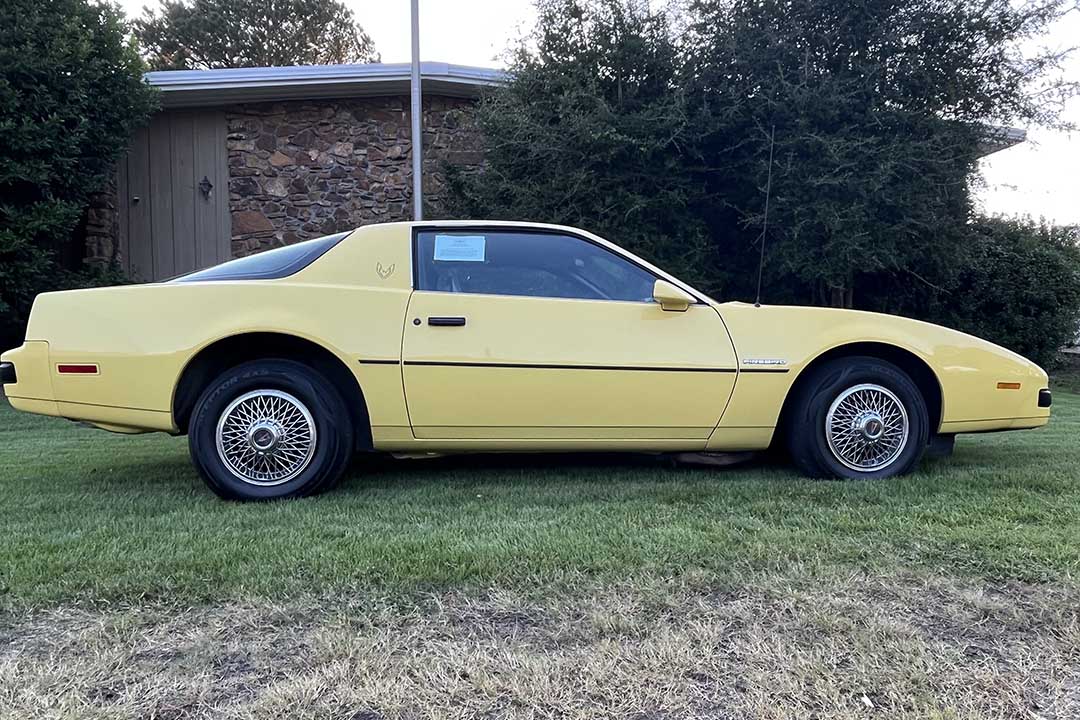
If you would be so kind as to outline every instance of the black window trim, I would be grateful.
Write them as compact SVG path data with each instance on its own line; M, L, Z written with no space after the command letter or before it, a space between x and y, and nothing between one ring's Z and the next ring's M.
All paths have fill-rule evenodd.
M467 232L550 235L563 235L580 240L611 254L647 273L657 280L670 281L656 275L655 271L643 265L635 259L614 250L578 232L560 228L550 228L528 225L524 226L475 224L461 225L447 225L436 223L428 224L413 224L411 236L412 274L412 289L419 292L419 236L420 232ZM694 305L708 305L702 298L679 281L675 285L694 297ZM546 296L519 296L485 293L451 293L455 294L480 294L495 297L548 297ZM591 300L579 298L550 298L548 299L583 300L594 302L637 302L635 301Z

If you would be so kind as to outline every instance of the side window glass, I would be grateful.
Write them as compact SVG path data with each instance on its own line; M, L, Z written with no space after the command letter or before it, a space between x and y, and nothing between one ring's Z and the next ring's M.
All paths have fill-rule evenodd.
M433 230L417 233L418 289L429 291L579 299L651 302L655 276L625 259L603 248L573 236L538 232Z

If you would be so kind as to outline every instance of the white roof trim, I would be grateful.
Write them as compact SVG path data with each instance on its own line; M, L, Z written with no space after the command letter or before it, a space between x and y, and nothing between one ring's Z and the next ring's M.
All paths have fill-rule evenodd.
M1003 126L985 125L983 138L977 149L980 157L994 153L1025 142L1027 137L1026 130L1018 128Z
M366 64L326 65L148 72L143 76L147 82L161 91L162 106L166 108L212 106L240 103L335 97L400 95L409 93L410 65L406 63L392 64ZM501 83L507 74L500 70L435 62L422 62L421 77L426 93L474 98L483 87Z

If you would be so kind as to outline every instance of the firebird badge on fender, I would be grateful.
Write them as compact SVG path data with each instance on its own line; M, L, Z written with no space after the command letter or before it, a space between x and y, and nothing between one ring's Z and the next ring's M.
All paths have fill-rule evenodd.
M786 359L772 358L746 358L742 361L744 365L762 366L785 366L788 364Z
M377 262L376 271L380 278L384 280L388 278L392 275L394 271L396 266L395 264L391 264L388 268L384 268L381 262Z

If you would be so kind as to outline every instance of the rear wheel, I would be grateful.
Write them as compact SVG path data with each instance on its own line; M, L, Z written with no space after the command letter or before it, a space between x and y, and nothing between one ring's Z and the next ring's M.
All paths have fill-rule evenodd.
M808 476L870 479L889 477L909 472L917 465L928 443L929 424L926 404L918 388L906 373L889 362L871 357L850 357L831 361L814 370L802 385L788 418L785 430L789 452L798 468Z
M308 366L289 360L258 360L235 367L211 382L195 405L189 429L189 444L193 463L211 490L223 498L242 500L270 499L307 496L326 490L339 480L350 458L354 433L344 401L326 378Z

